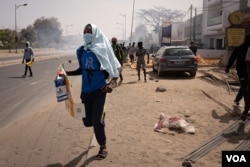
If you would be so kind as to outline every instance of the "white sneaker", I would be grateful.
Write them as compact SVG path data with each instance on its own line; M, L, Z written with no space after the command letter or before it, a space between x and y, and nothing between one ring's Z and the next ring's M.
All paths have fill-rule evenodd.
M234 106L240 107L241 109L242 105L238 102L234 102Z

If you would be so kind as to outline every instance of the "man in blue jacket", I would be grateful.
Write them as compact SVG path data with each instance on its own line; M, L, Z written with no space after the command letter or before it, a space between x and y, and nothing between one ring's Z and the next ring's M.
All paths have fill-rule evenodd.
M77 56L79 64L79 68L74 71L66 71L67 75L82 75L82 79L81 100L85 107L85 113L86 117L82 118L83 124L87 127L93 127L95 135L97 141L100 146L100 150L96 156L96 159L100 160L106 158L107 154L106 140L105 127L105 122L104 120L105 116L104 107L106 96L106 92L111 93L113 85L116 85L116 81L120 74L119 70L121 66L119 62L115 56L109 41L100 29L99 29L93 24L87 24L85 27L83 32L84 44L83 46L77 49Z

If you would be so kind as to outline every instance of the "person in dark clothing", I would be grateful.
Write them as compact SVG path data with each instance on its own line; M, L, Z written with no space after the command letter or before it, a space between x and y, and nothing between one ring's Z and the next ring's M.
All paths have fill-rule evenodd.
M131 66L133 64L135 60L134 59L134 55L136 51L135 44L135 42L133 42L131 47L131 43L129 43L128 52L130 60Z
M248 113L249 115L250 105L250 78L249 80L250 76L250 46L249 46L247 51L245 60L246 64L247 73L248 77L246 89L246 97L244 110L241 116L241 120L244 121L246 120Z
M191 49L195 56L196 56L197 50L197 48L194 44L194 42L191 42L189 48Z
M123 63L124 55L123 51L120 45L118 44L117 43L117 39L118 38L114 37L111 39L112 45L112 47L115 55L122 67L123 67ZM118 84L119 85L123 84L122 83L123 79L122 70L120 73L120 80Z
M143 42L138 42L138 49L136 50L137 64L136 68L138 73L138 81L140 81L140 71L141 67L144 73L144 80L145 84L147 82L146 77L146 70L145 55L147 55L147 65L149 62L149 54L146 50L146 49L143 48Z
M114 54L111 45L109 41L102 31L93 24L87 24L84 29L83 35L84 41L84 45L77 49L77 56L79 64L79 69L72 71L66 71L66 74L70 76L77 75L82 75L82 81L81 100L85 107L85 113L86 117L82 118L83 124L87 127L93 127L95 136L98 143L100 147L100 149L96 157L98 160L106 158L107 154L106 140L105 125L104 119L105 117L104 106L107 92L111 93L113 85L116 85L116 81L119 76L119 69L121 66Z
M25 78L27 73L27 70L29 70L30 75L28 76L32 77L33 75L31 67L31 65L26 64L31 61L34 62L34 55L32 47L31 48L30 44L28 40L25 45L25 47L23 57L22 63L23 65L25 61L26 62L25 67L25 71L23 76L21 77Z
M235 98L234 102L236 106L240 106L240 101L244 96L244 102L246 102L246 91L248 75L247 72L245 59L246 57L247 50L250 44L250 36L246 36L244 42L239 46L234 49L230 57L227 65L225 71L227 73L229 73L229 70L233 65L236 59L236 69L240 84L240 88Z

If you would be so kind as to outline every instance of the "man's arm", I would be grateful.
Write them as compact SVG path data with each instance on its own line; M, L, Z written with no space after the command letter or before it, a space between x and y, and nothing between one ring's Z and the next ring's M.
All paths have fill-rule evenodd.
M227 67L228 66L230 69L236 59L237 58L238 50L239 49L235 49L232 53L229 59Z
M77 59L79 64L79 68L75 70L71 71L66 71L66 73L68 76L72 76L81 75L82 73L81 61L80 63L81 59L81 55L82 57L84 47L82 46L77 50L76 55L77 53Z
M236 59L238 52L238 48L235 48L231 55L229 59L228 64L226 67L225 72L228 73L230 68L231 68L233 64Z
M73 71L66 71L66 73L68 76L72 76L81 75L82 73L82 72L81 68L79 68Z

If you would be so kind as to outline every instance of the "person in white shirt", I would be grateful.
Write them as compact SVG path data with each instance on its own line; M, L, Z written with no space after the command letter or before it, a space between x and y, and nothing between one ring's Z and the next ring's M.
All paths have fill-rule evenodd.
M23 78L25 78L27 73L27 71L28 69L30 74L29 77L30 77L34 76L33 75L31 67L31 65L27 65L27 62L31 62L30 61L34 62L34 53L32 47L31 48L30 44L28 40L25 45L24 53L22 63L23 65L25 61L26 62L24 76L23 74Z
M129 48L128 47L128 52L130 60L130 63L133 64L135 60L134 56L136 52L135 42L134 41L131 47L131 42Z

